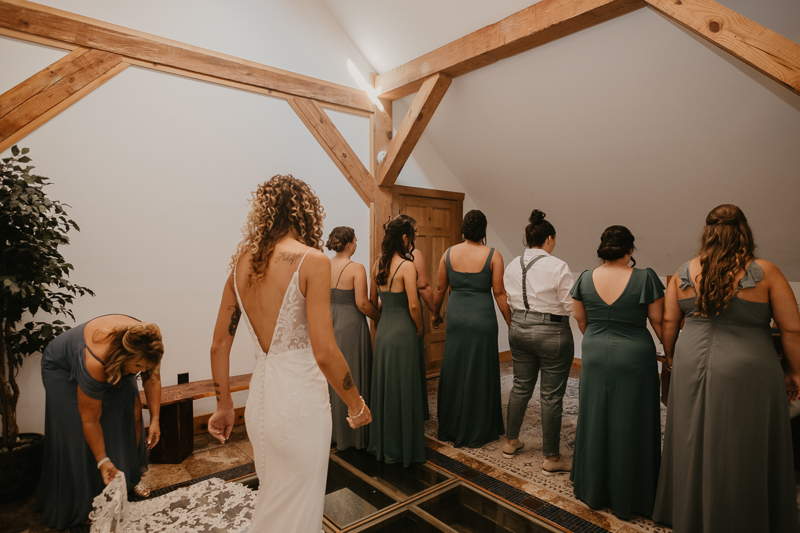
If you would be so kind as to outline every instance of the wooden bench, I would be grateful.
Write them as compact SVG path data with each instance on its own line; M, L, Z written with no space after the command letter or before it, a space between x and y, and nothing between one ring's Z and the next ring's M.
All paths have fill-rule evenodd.
M154 463L178 464L193 453L193 436L194 432L193 417L193 401L202 398L215 396L213 380L205 380L163 387L161 397L160 422L161 435L159 443L150 451L150 461ZM230 392L248 390L252 374L244 374L230 377ZM143 407L148 408L144 391L140 391L140 399Z

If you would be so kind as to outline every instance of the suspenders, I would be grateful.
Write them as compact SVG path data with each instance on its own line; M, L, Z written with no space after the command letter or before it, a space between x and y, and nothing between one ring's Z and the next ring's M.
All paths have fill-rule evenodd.
M522 269L522 292L524 304L526 310L530 311L530 308L527 297L526 278L527 271L538 261L546 255L539 255L530 261L526 267L524 260L524 253L520 258L520 262Z

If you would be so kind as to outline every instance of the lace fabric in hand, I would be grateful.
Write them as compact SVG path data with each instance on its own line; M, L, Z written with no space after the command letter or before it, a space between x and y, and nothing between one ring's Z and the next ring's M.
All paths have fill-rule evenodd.
M120 473L94 501L94 510L89 514L93 522L91 533L157 533L164 532L187 533L248 532L256 498L258 493L238 483L226 483L217 477L178 489L162 496L138 502L128 502L124 473Z

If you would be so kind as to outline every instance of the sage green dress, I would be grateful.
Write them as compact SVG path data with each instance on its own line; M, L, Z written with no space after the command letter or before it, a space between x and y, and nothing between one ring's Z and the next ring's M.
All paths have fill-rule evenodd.
M372 371L372 340L366 318L357 306L354 289L337 289L343 272L352 262L346 265L340 273L335 287L331 289L331 311L335 340L349 367L353 382L367 405L371 405L370 386ZM368 425L353 430L347 421L348 408L329 384L329 393L331 401L332 427L331 445L342 451L352 446L362 450L367 446L369 430Z
M439 380L438 403L438 440L452 442L457 447L479 448L489 442L497 440L505 431L503 422L500 385L498 338L498 327L492 291L492 273L490 265L494 249L492 248L481 271L472 274L453 270L450 261L450 249L447 250L445 263L451 290L447 306L447 326L445 348Z
M798 532L797 497L787 394L784 375L770 334L771 304L744 300L736 295L719 315L708 317L694 316L697 311L694 297L678 300L686 320L675 347L662 461L653 520L673 525L673 531L683 533L768 533ZM763 278L763 269L753 260L739 284L739 288L754 288ZM693 288L687 262L679 269L680 288Z
M634 269L627 285L618 299L609 305L601 299L596 290L589 270L582 272L572 290L573 299L581 301L585 307L588 323L582 343L582 360L579 387L579 409L571 478L575 495L595 510L609 505L614 515L627 521L633 513L652 516L660 464L661 435L659 385L655 343L646 326L648 305L664 296L664 286L652 269Z
M376 333L374 351L371 393L372 401L370 407L373 419L370 425L368 452L386 463L402 463L407 467L412 462L426 462L422 385L418 341L415 325L410 315L408 298L405 291L393 293L391 289L397 270L390 280L388 291L379 291L382 304L381 317Z

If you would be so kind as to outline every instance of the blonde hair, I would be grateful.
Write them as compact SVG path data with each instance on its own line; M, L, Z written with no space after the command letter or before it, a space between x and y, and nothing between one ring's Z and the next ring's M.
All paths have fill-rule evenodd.
M122 325L107 329L98 330L94 335L109 341L109 349L104 366L107 384L116 385L121 381L124 372L123 366L126 362L137 361L142 362L150 376L158 377L160 373L160 364L164 351L164 347L160 330L157 325L150 323L139 323L131 325Z
M697 287L696 303L699 317L717 315L726 308L736 293L736 274L745 268L747 262L754 257L755 246L751 230L741 209L733 204L723 204L713 209L707 216L706 224L701 235L699 255L701 267L701 278Z
M313 190L304 182L289 175L275 175L268 181L262 184L252 193L251 208L242 231L243 237L229 265L233 268L243 253L249 250L252 254L250 284L259 281L264 275L276 242L292 230L298 235L300 241L309 246L322 251L322 225L325 215L324 210Z

